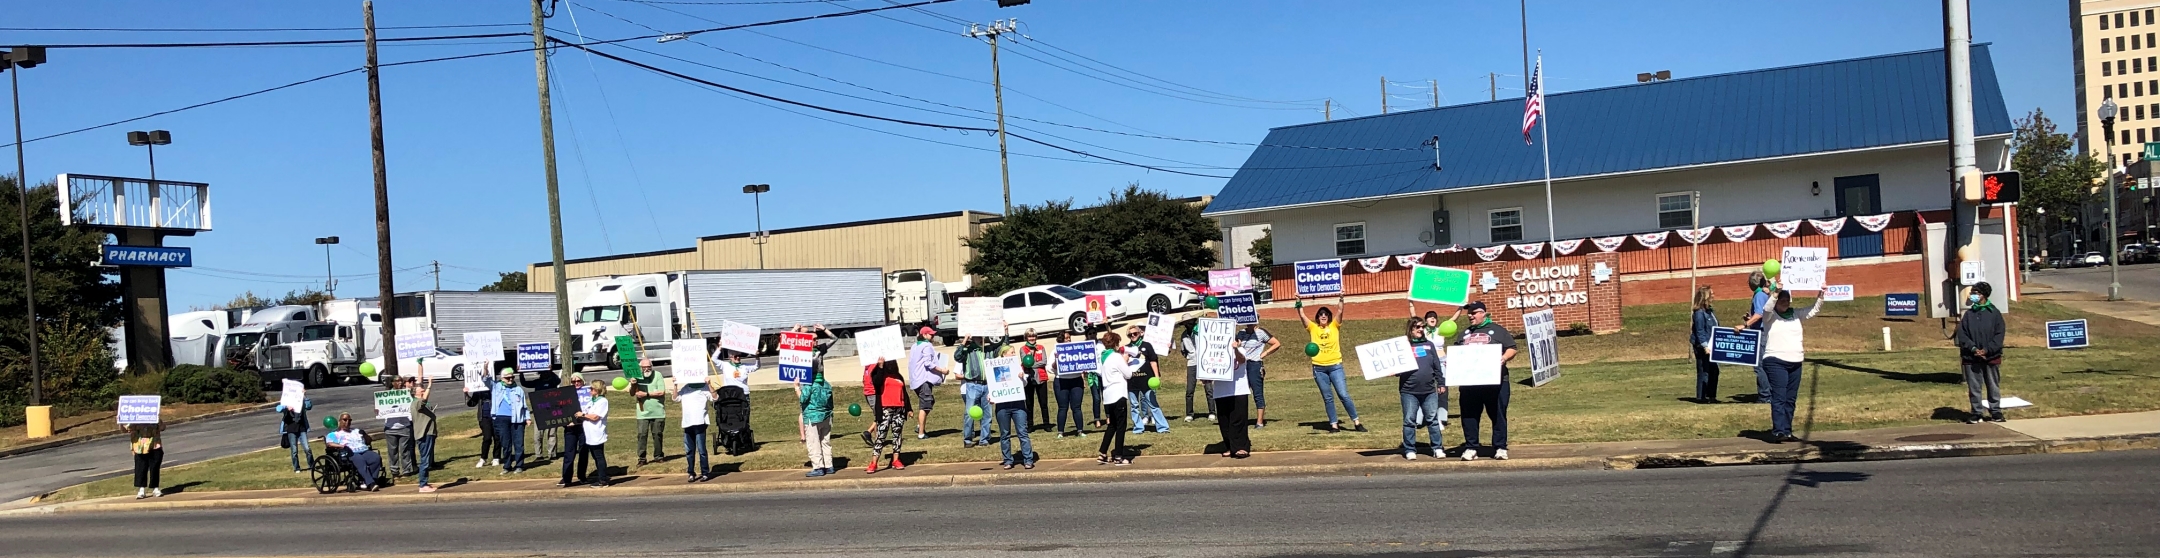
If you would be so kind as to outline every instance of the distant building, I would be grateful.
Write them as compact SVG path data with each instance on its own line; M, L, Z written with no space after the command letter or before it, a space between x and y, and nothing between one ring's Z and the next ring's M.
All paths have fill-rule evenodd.
M2076 136L2081 150L2104 159L2107 145L2113 142L2117 159L2110 167L2126 165L2141 158L2143 143L2160 141L2160 41L2160 19L2160 0L2070 0L2073 67L2077 107ZM2114 98L2119 110L2114 138L2100 138L2103 130L2097 113L2104 99Z

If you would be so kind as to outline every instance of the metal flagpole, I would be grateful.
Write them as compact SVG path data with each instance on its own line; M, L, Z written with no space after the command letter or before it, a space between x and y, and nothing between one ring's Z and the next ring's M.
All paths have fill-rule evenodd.
M1557 240L1555 233L1549 141L1549 124L1551 116L1550 104L1541 100L1539 104L1541 113L1539 119L1540 139L1545 175L1545 196L1547 213L1548 243ZM1534 78L1539 84L1539 96L1544 97L1546 86L1542 81L1542 54L1540 50L1534 72L1540 74ZM1547 250L1548 260L1556 259L1551 250Z

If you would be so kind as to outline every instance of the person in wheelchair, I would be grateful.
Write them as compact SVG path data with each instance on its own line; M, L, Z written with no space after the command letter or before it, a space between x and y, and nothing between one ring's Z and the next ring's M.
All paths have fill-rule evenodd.
M377 481L381 474L383 465L380 454L372 450L368 434L362 429L355 427L351 415L342 412L338 419L338 429L326 435L325 441L333 458L342 458L352 465L351 469L359 475L363 491L378 491Z

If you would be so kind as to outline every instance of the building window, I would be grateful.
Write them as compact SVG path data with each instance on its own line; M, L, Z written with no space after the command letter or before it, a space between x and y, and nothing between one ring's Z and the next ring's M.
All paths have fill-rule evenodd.
M1522 212L1521 207L1493 210L1489 211L1489 235L1492 242L1507 242L1518 241L1522 239Z
M2115 27L2120 28L2124 26L2124 16L2122 13L2114 14L2114 23Z
M1659 229L1691 228L1693 221L1693 193L1684 192L1680 193L1662 194L1657 195Z
M2104 38L2100 41L2100 45L2102 48L2102 52L2107 53L2111 52L2111 45L2110 41Z
M1366 252L1365 233L1365 222L1334 224L1335 247L1337 256L1352 256L1361 255Z
M2112 76L2112 65L2105 62L2101 62L2100 66L2103 71L2103 76Z
M2144 12L2145 21L2149 22L2153 21L2155 10L2149 9Z
M2137 141L2135 145L2144 143L2146 139L2146 131L2143 129L2136 130Z

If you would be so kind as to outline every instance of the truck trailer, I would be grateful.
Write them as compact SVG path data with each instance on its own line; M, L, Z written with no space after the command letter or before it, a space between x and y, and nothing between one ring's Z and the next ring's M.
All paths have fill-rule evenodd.
M718 336L726 320L759 327L762 347L771 347L778 333L798 325L823 325L837 333L883 326L888 321L886 276L880 268L844 268L840 269L704 270L618 276L583 280L590 292L577 302L572 349L576 365L605 365L612 369L621 365L615 350L617 336L632 336L650 361L671 362L671 339Z

